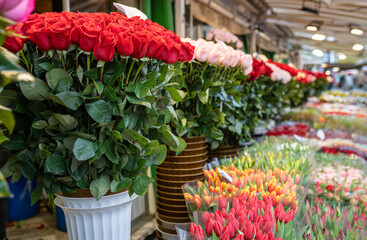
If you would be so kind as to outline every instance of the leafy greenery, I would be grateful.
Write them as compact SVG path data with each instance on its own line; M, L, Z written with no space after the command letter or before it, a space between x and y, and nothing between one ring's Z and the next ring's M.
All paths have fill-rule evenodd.
M24 61L36 78L35 84L23 83L5 88L7 96L14 96L8 105L14 107L17 121L14 132L9 141L1 145L5 149L16 150L20 152L4 167L4 171L17 176L21 174L30 179L37 177L40 181L40 186L46 189L47 193L52 194L60 191L71 192L77 188L89 189L95 198L99 199L109 191L117 192L129 187L129 193L144 194L153 180L145 174L151 164L161 164L166 156L167 147L179 153L186 147L185 141L173 134L169 126L170 120L177 117L172 105L183 100L186 93L179 89L183 86L180 63L170 65L151 59L135 59L128 57L115 56L114 61L105 63L93 59L93 55L89 55L72 45L67 52L53 50L45 54L36 50L34 45L27 43ZM0 96L1 102L11 99ZM38 195L36 192L33 199L37 199Z

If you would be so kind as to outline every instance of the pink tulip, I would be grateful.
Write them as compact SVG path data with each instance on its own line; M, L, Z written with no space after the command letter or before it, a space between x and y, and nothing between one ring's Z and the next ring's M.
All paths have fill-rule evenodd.
M27 20L29 15L33 12L35 5L35 0L0 0L0 14L7 18L16 22L23 22Z

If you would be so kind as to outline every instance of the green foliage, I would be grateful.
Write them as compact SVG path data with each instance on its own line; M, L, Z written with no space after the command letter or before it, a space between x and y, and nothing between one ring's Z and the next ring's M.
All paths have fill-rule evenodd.
M116 56L114 61L99 65L92 55L80 54L78 49L62 52L54 50L44 55L36 50L32 44L28 43L25 57L28 65L33 67L28 70L36 76L35 83L23 83L7 87L4 93L15 98L14 106L17 122L14 132L7 143L1 146L5 149L17 149L19 153L14 161L9 161L5 168L8 175L16 176L21 174L29 179L36 177L40 179L40 188L45 188L49 195L58 191L70 192L78 188L89 189L95 198L99 199L108 191L117 192L129 187L129 193L144 195L152 181L145 173L149 165L162 163L166 157L167 147L180 153L186 146L183 140L173 134L169 126L171 119L177 117L172 105L183 100L186 94L180 90L183 85L180 64L168 65L152 59L141 61L127 57ZM34 201L40 196L38 190L31 196ZM0 96L0 101L7 101Z

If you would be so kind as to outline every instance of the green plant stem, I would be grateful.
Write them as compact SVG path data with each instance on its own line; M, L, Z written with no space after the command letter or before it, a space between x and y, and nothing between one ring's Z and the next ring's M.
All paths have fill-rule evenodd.
M90 69L90 54L88 54L87 57L87 71L91 70ZM90 85L89 84L89 78L87 78L86 81L86 86Z
M61 60L63 67L64 71L65 69L66 71L65 60L62 53L61 54Z
M28 62L24 54L23 49L22 51L21 49L20 54L27 68L28 72L30 72L30 70Z
M104 69L105 65L104 64L101 68L100 75L100 81L102 84L103 78Z
M133 61L130 66L127 77L125 83L126 87L128 85L129 77L130 79L131 72L136 60L133 60Z
M141 69L144 63L145 62L141 62L140 66L139 66L137 71L133 79L133 80L132 84L134 84L137 78L137 76L138 76Z

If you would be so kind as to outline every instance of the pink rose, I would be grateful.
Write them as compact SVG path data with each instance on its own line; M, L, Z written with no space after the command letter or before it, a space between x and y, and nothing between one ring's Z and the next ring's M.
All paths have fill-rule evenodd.
M29 15L33 12L35 5L35 0L0 0L0 13L5 17L16 22L23 22L27 20Z

